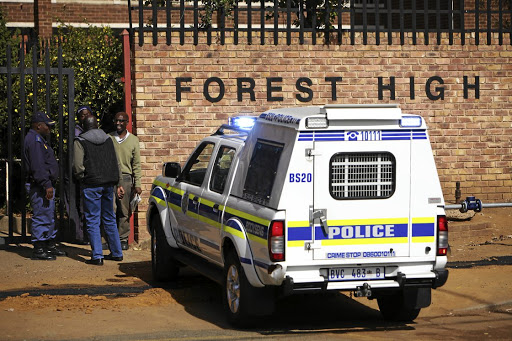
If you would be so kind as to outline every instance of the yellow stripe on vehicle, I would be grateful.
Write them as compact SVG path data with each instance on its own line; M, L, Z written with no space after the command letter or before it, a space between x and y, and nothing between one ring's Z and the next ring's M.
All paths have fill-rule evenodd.
M310 225L309 221L305 220L307 221L288 221L287 223L287 227L291 228L296 227L306 227Z
M153 195L151 197L153 198L158 205L166 207L166 203L165 200L163 200Z
M255 235L248 233L248 239L255 242L266 246L268 244L266 239L264 239Z
M305 241L301 240L297 240L299 241L288 241L287 244L288 247L304 247L305 243Z
M262 225L267 226L270 224L270 221L263 218L257 217L235 209L226 206L225 211L226 212L236 216L258 223Z
M219 229L221 228L221 224L220 223L216 221L203 216L201 216L199 215L198 219L203 222L207 224L215 227Z
M427 236L423 237L412 237L412 242L415 243L430 243L435 242L435 237L433 236Z
M244 240L245 240L245 236L243 232L239 230L238 230L226 225L224 225L224 231L227 233L231 234L240 238Z

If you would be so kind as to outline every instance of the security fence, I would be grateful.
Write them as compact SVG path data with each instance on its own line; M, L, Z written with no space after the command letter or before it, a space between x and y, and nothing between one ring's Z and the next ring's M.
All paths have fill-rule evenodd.
M158 44L158 35L164 33L167 46L178 42L182 45L186 43L187 32L192 32L193 45L198 45L200 36L206 36L208 46L212 44L212 35L222 45L226 43L226 34L230 33L232 44L238 45L242 34L249 45L258 42L263 45L270 39L276 45L281 43L292 44L293 36L298 34L299 44L335 44L394 44L393 37L399 35L399 44L441 44L443 36L447 36L450 46L455 43L465 45L470 40L477 45L484 43L489 45L496 41L502 46L506 37L512 44L512 0L313 0L276 0L272 1L256 0L212 0L208 1L190 0L146 0L132 1L128 0L131 38L138 31L138 45L143 46L145 33L151 33L153 46ZM360 41L355 37L358 32L363 36ZM493 39L493 34L497 34L499 38ZM319 43L317 37L323 38ZM455 32L458 39L454 39Z
M57 153L60 169L60 174L56 194L56 223L65 235L68 231L70 222L65 212L64 197L68 196L70 205L75 205L74 186L66 186L71 169L72 161L67 152L74 140L74 70L63 66L61 45L58 46L57 67L52 67L49 50L49 45L40 45L38 41L26 44L23 40L20 45L12 47L8 45L6 51L6 64L0 67L0 76L5 87L0 93L6 98L7 106L0 111L1 119L6 121L6 125L1 127L1 134L0 159L3 178L0 188L5 189L5 197L2 192L2 207L5 202L9 229L7 237L0 238L6 244L30 241L29 230L27 221L30 216L27 211L29 202L24 185L26 178L22 155L24 148L24 138L28 131L32 114L37 111L46 111L56 122L56 127L52 129L52 141L49 141ZM20 225L14 222L16 217L20 218Z

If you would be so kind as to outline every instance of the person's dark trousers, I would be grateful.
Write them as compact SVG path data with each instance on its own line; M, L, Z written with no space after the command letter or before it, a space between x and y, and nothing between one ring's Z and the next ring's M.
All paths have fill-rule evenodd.
M49 254L47 246L48 240L55 240L57 234L57 230L55 227L54 215L55 211L55 201L53 197L51 200L46 199L46 190L40 186L30 183L26 183L26 190L30 198L32 209L31 240L34 246L32 259L43 260L52 260L56 257Z
M124 188L125 192L123 199L116 198L116 214L118 230L123 249L127 249L128 245L128 240L130 233L130 201L132 197L133 185L132 176L130 175L123 174L121 179L120 184Z
M85 219L83 215L83 201L80 188L80 184L72 176L71 183L69 182L69 178L67 177L65 178L66 188L69 186L74 186L75 190L75 205L71 208L68 190L64 190L64 201L65 205L70 221L70 236L75 243L84 244L88 243L88 238L84 222Z
M86 220L86 224L92 251L92 260L103 259L103 254L100 229L100 220L103 224L104 230L112 256L119 258L123 256L113 207L114 203L113 196L113 186L103 186L99 187L83 187L84 208L84 212Z

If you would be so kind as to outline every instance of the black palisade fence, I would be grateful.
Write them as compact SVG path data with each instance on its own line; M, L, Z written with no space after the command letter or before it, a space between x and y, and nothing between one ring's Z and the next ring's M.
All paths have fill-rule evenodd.
M474 37L474 42L477 46L484 40L489 45L496 42L492 35L496 33L501 46L506 36L512 43L512 0L310 0L213 0L207 1L189 0L128 0L131 38L138 31L138 45L143 46L145 32L151 32L153 45L157 44L159 33L165 33L167 46L174 43L185 44L185 32L192 32L193 44L198 45L200 35L206 35L208 45L212 44L212 35L215 34L215 40L221 44L226 44L226 33L231 32L233 44L238 44L241 32L246 38L248 44L259 43L263 45L268 37L276 46L280 43L292 44L292 33L298 33L298 42L305 45L305 34L308 33L311 39L308 43L317 44L317 36L322 37L325 44L357 44L355 32L361 32L361 44L393 44L393 37L399 32L400 44L411 43L415 45L422 42L426 45L432 43L441 44L443 34L448 36L449 45L454 44L454 33L458 33L462 45L467 43L467 37ZM373 32L373 39L369 39L368 32Z

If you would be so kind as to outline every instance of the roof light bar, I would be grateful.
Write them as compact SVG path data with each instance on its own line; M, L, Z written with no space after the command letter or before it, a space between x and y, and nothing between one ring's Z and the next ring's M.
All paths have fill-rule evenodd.
M323 117L308 117L306 120L306 128L314 129L323 128L327 128L328 126L328 122L327 118Z
M422 118L419 116L403 116L400 121L400 126L403 127L421 127L422 123Z
M252 116L236 116L234 117L230 117L229 120L229 125L237 127L244 130L251 130L253 127L257 118L258 117Z

